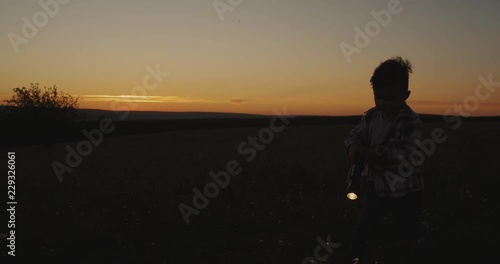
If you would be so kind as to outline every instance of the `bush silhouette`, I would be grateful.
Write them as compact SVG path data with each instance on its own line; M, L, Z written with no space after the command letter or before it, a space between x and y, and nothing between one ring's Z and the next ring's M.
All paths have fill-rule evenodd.
M10 100L5 100L6 104L2 110L2 118L4 122L11 125L12 133L12 139L16 142L48 143L61 138L67 133L70 125L77 117L78 98L72 96L59 91L56 86L40 88L38 83L31 83L30 87L14 88L14 94Z
M77 117L78 98L76 98L68 94L58 91L56 86L40 89L38 83L34 84L32 83L29 88L24 87L20 88L13 88L14 94L10 100L4 100L7 104L5 116L12 118L21 118L27 121L35 120L40 121L49 121L53 122L70 121Z

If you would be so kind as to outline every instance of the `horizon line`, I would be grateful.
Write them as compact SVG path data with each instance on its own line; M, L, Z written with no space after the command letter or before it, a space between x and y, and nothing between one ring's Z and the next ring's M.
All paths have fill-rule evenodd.
M251 113L233 112L221 112L199 111L172 111L150 110L131 110L127 112L152 113L191 113L214 114L225 114L248 115L253 115L265 117L275 116L274 115L268 114ZM294 114L283 115L285 116L291 116L314 117L355 117L364 115L362 113L358 114L350 115L328 115ZM102 109L92 108L76 108L79 110L91 110L111 112L116 113L123 112L125 111L119 111ZM457 116L465 118L476 117L500 117L500 115L482 115L465 117L460 115L446 115L449 116ZM415 112L419 115L434 116L445 116L441 114L425 113L421 113Z

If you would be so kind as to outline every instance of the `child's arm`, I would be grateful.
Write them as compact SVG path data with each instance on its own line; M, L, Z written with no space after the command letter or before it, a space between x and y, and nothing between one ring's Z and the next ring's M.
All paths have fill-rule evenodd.
M401 156L404 160L405 159L409 162L413 163L422 161L411 161L409 160L411 152L417 149L417 145L416 140L421 140L422 134L422 123L418 117L412 117L414 118L405 119L401 120L398 125L401 131L401 134L398 140L388 140L386 145L379 146L375 149L371 150L371 154L376 158L378 164L398 164L402 161L397 157Z
M349 134L346 138L345 140L346 152L350 160L353 160L355 153L359 152L361 149L361 142L363 142L364 138L364 132L366 125L366 115L364 115L361 119L359 123L351 130Z

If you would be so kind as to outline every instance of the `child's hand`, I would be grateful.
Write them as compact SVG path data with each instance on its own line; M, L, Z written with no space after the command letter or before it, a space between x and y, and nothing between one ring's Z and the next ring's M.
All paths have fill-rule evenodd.
M372 163L376 162L380 157L380 153L379 153L373 149L371 149L366 147L355 145L353 145L349 147L349 151L348 155L350 162L354 161L354 157L359 153L363 153L364 157L364 158L367 162Z
M354 144L349 147L348 157L351 162L355 161L354 160L354 158L356 154L361 152L362 151L362 147L359 146Z
M379 153L373 149L368 148L364 147L360 147L361 151L363 152L366 159L369 163L375 163L380 157L380 153Z

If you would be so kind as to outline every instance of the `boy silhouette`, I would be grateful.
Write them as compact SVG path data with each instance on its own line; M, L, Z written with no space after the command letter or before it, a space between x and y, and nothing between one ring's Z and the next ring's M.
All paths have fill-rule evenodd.
M405 102L410 95L409 87L409 74L413 72L411 62L400 57L395 57L381 63L375 70L370 80L376 106L366 111L360 122L353 128L345 141L348 157L352 162L357 154L364 156L365 172L361 182L361 197L362 208L354 227L350 249L350 256L354 264L362 263L366 248L366 241L370 239L380 220L387 211L392 211L395 221L403 236L416 242L416 248L422 258L423 263L429 264L431 244L429 225L421 221L421 213L423 202L424 179L420 174L420 166L423 161L411 153L418 148L415 140L421 140L422 130L422 124L418 116Z

